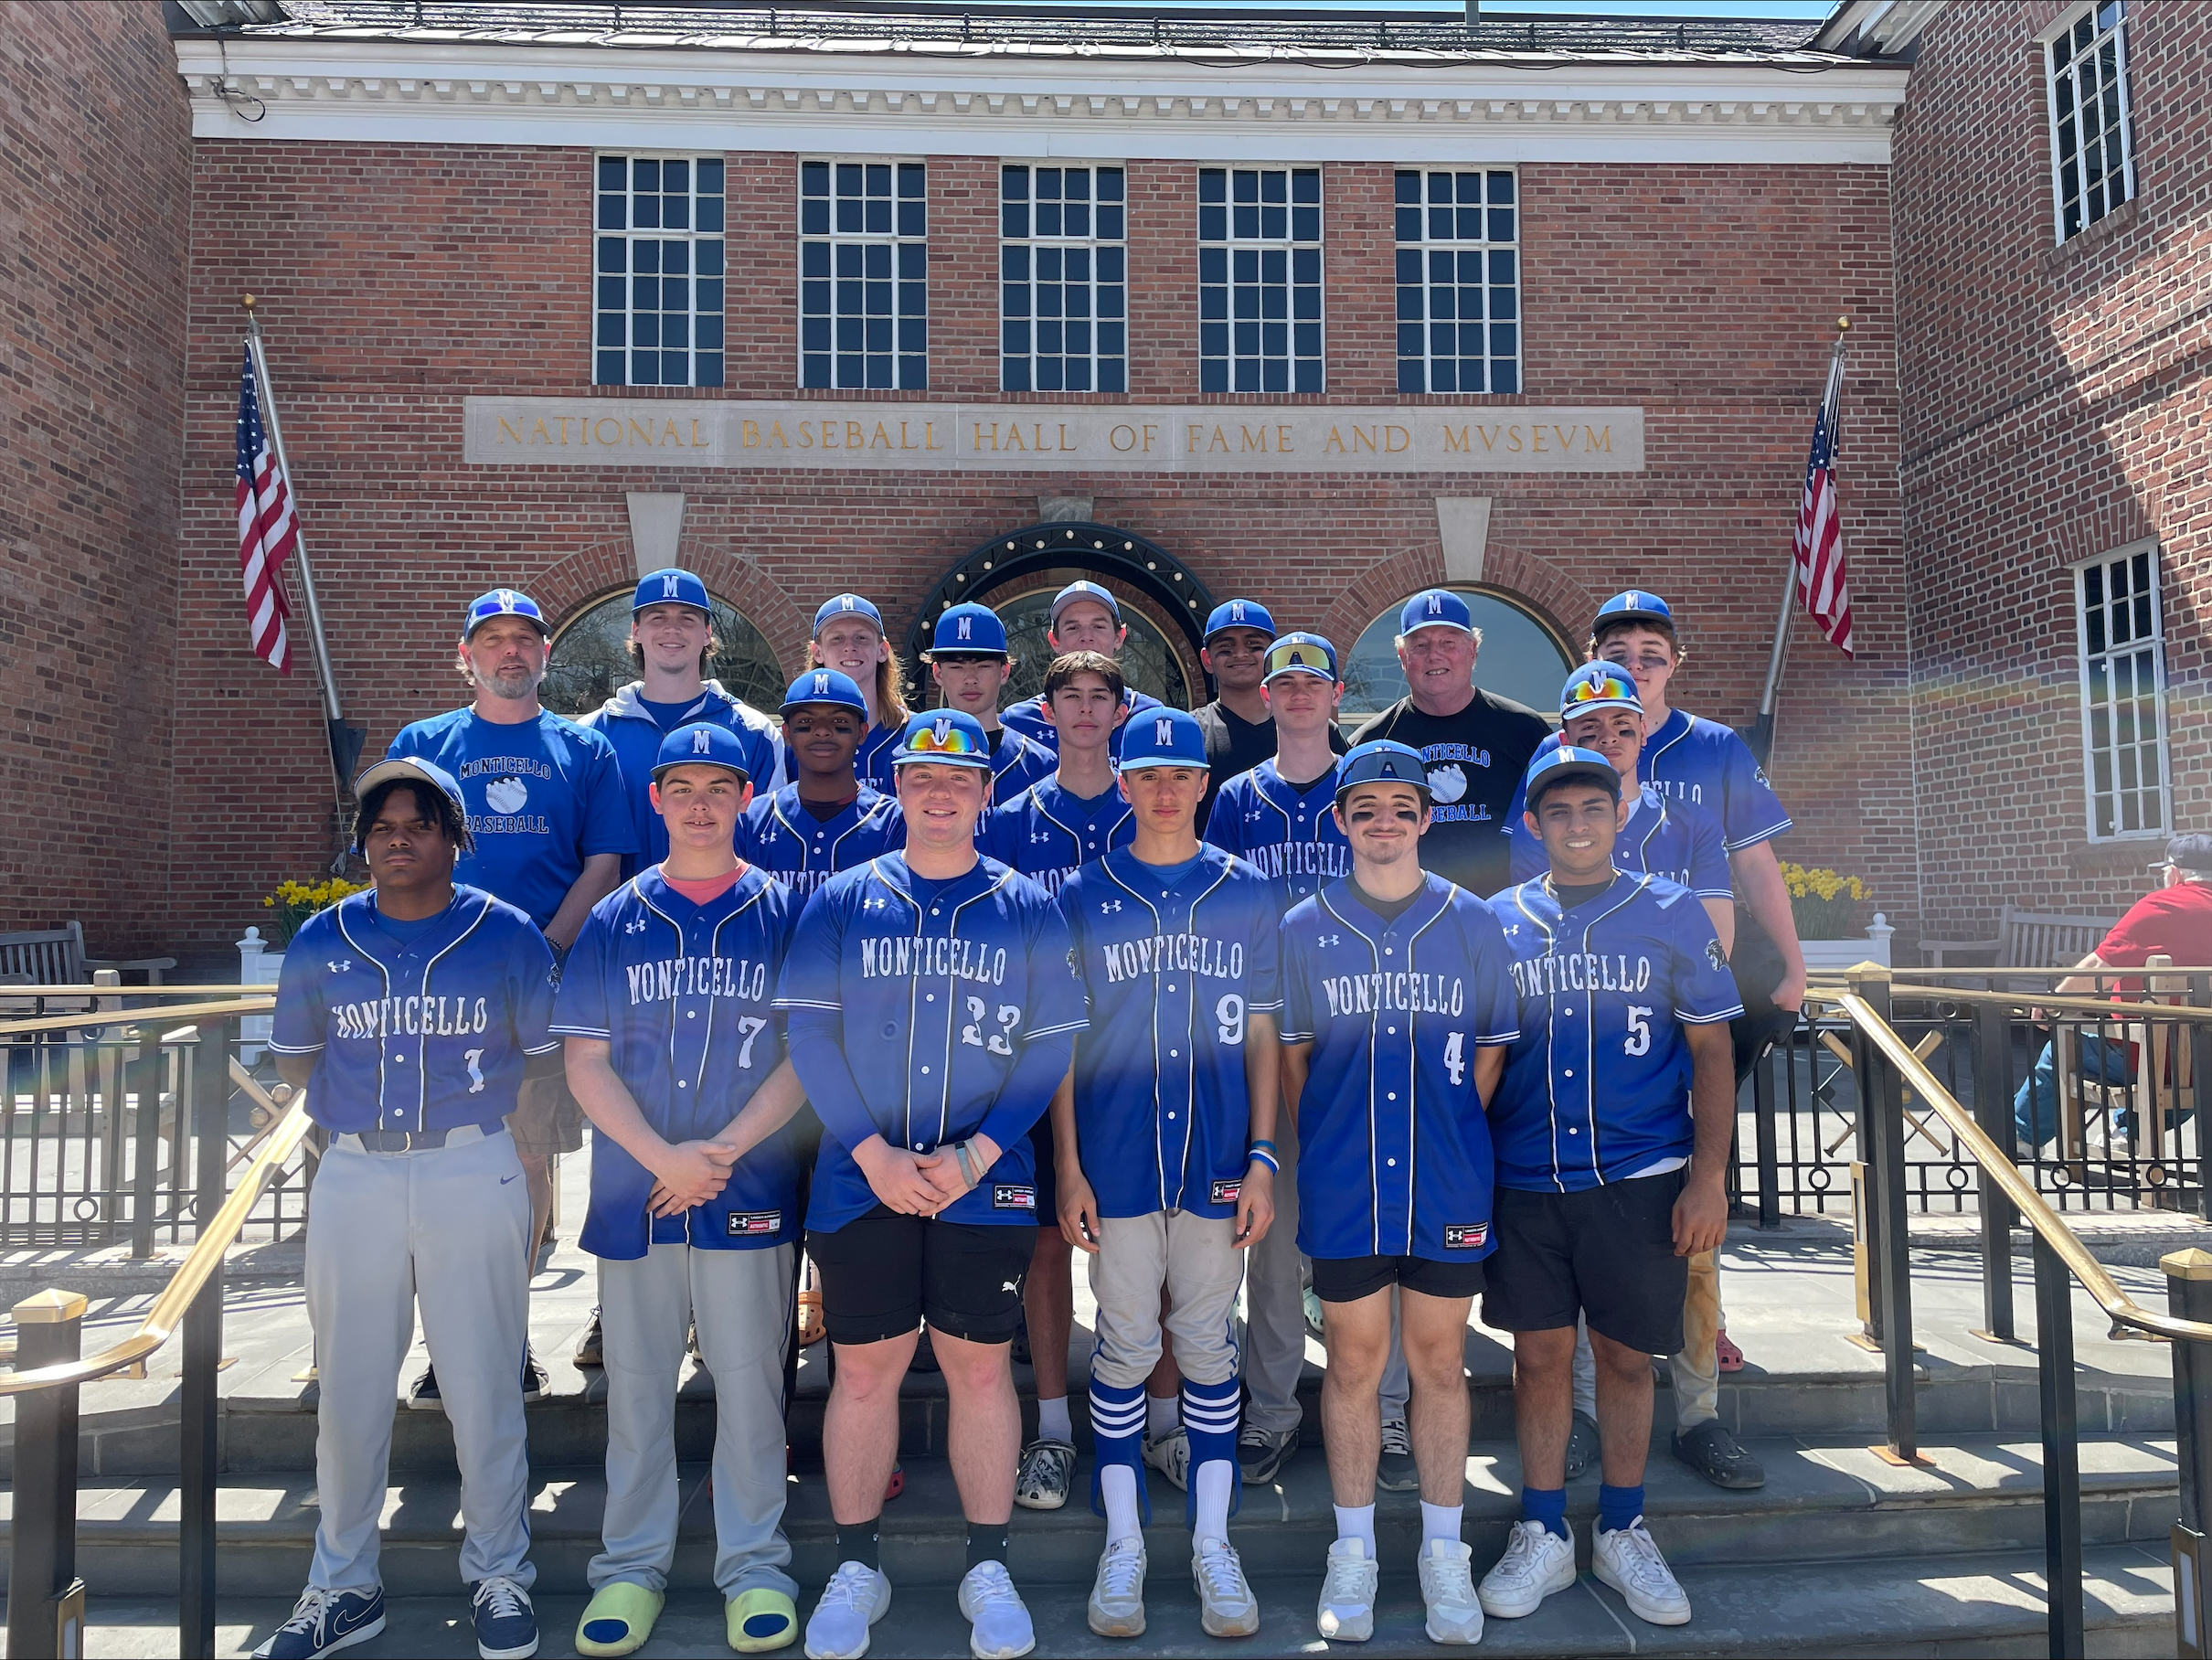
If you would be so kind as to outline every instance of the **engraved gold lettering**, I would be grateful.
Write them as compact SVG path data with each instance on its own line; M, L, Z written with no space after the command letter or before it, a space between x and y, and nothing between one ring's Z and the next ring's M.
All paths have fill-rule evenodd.
M1601 428L1584 427L1586 452L1601 451L1610 454L1611 451L1610 424Z
M1463 426L1458 429L1455 435L1454 430L1446 424L1441 429L1446 452L1467 452L1469 449L1468 427Z
M1128 453L1135 448L1138 442L1138 435L1134 428L1126 424L1118 424L1111 429L1109 435L1110 445L1118 452Z
M592 424L593 438L603 447L616 447L622 443L623 436L622 422L612 418L601 418ZM604 435L604 429L608 426L612 426L616 429L614 437L611 440Z
M1393 453L1404 452L1409 447L1410 434L1409 430L1401 426L1387 424L1384 428L1385 452Z

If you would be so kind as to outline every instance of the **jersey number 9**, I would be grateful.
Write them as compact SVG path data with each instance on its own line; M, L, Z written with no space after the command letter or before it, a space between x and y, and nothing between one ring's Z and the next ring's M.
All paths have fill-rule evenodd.
M1242 996L1234 993L1225 995L1218 1000L1215 1013L1218 1025L1218 1039L1224 1046L1237 1046L1242 1043L1245 1031L1245 1005Z

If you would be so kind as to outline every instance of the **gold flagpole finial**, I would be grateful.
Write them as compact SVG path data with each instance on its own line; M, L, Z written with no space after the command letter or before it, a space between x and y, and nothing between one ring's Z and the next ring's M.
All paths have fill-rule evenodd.
M1836 320L1835 326L1839 333L1847 333L1852 325L1848 315L1839 315ZM248 303L251 304L250 298Z
M256 298L251 293L241 294L240 301L241 306L250 315L253 313L256 303Z

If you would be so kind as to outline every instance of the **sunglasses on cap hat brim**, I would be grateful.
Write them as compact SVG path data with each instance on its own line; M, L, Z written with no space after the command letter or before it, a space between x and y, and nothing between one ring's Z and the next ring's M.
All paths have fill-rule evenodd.
M1326 652L1310 642L1277 643L1265 656L1265 678L1272 679L1279 676L1295 673L1306 673L1334 682L1336 677L1336 671Z

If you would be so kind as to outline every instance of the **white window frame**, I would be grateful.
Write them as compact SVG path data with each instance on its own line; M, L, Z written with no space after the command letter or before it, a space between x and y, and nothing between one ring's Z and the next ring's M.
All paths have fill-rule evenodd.
M1396 303L1401 284L1397 282L1396 252L1414 250L1420 259L1423 314L1421 321L1423 383L1419 395L1443 397L1513 396L1526 393L1527 267L1520 232L1526 227L1522 185L1517 165L1512 163L1454 162L1451 163L1398 163L1393 167L1393 326L1402 326L1404 320L1396 316ZM1461 387L1442 393L1434 387L1433 326L1438 320L1430 314L1433 296L1428 266L1431 251L1482 252L1485 262L1484 292L1484 388L1473 393ZM1474 174L1484 178L1484 236L1476 239L1431 238L1426 193L1428 175L1439 173ZM1511 359L1515 386L1502 394L1494 386L1496 356L1489 351L1491 320L1488 314L1492 288L1487 269L1489 254L1502 250L1513 255L1515 349ZM1421 237L1410 241L1396 239L1396 176L1409 171L1422 179ZM1512 179L1515 238L1502 244L1489 239L1487 182L1490 174L1506 173ZM1407 356L1397 350L1394 334L1394 376ZM1400 395L1415 395L1399 387Z
M2086 4L2073 5L2036 37L2039 69L2046 93L2054 239L2060 247L2082 234L2137 195L2132 133L2132 110L2129 81L2126 0L2117 0L2120 14L2111 29L2120 102L2119 127L2122 191L2120 202L2069 233L2065 225L2065 176L2068 164L2061 158L2058 93L2058 77L2051 63L2051 47L2087 16L2093 17L2111 0L2087 0ZM2083 154L2079 139L2079 81L2076 88L2077 144L2072 166L2079 170ZM2086 208L2086 186L2081 197Z
M687 281L690 290L686 353L690 372L683 386L698 388L698 325L701 316L712 316L722 324L722 344L711 350L723 361L722 376L709 389L726 387L728 382L728 294L729 224L727 153L714 149L675 150L611 146L593 151L590 199L592 303L588 365L592 385L615 387L669 386L669 381L639 382L629 378L632 354L636 348L633 257L626 250L622 279L624 285L624 378L619 382L599 381L600 323L605 309L599 304L599 242L603 236L620 235L627 245L645 237L665 242L681 239L689 246ZM618 233L599 228L601 163L618 158L626 165L638 161L687 163L691 168L691 225L680 232L628 226ZM723 164L723 229L704 233L697 229L697 166L702 160ZM722 306L702 311L697 297L698 271L697 244L704 239L721 244L723 266L718 280L724 286ZM633 196L633 176L625 175L625 201Z
M796 310L797 337L793 365L796 386L802 389L838 392L862 390L927 391L933 355L928 291L931 204L929 158L917 154L833 154L809 152L800 154L794 181L799 291ZM893 377L890 388L840 387L836 383L835 321L835 250L843 246L883 246L891 249L893 300ZM839 165L888 165L893 169L892 227L890 232L843 232L835 227L835 170ZM832 249L832 305L831 383L827 388L808 388L805 377L807 313L804 306L805 248L811 242L823 242ZM903 384L898 364L907 354L899 348L898 286L905 280L899 269L900 250L918 245L922 250L924 350L920 353L922 379L919 385ZM826 233L815 233L805 230L805 166L809 164L825 164L831 170L832 225ZM898 168L911 165L922 168L923 234L919 238L904 235L898 229Z
M2163 612L2163 567L2158 538L2150 537L2068 566L2069 599L2076 621L2086 834L2091 844L2162 841L2173 833L2172 770ZM2081 586L2087 571L2126 562L2146 553L2150 561L2151 628L2148 642L2153 667L2152 698L2156 726L2155 747L2160 772L2157 789L2159 825L2102 832L2099 829L2088 612ZM2114 654L2109 633L2102 657L2109 662ZM2142 650L2142 640L2130 642L2130 654ZM2116 744L2106 751L2117 757ZM2116 779L2112 795L2120 793Z
M1221 241L1210 241L1199 233L1193 241L1200 293L1199 331L1194 360L1202 384L1207 355L1204 349L1203 266L1205 250L1220 247L1231 262L1227 286L1231 298L1229 346L1225 357L1231 385L1225 389L1201 395L1239 398L1271 398L1325 395L1329 389L1330 366L1327 250L1329 229L1327 165L1317 160L1242 160L1200 161L1193 171L1194 207L1199 208L1199 225L1204 224L1199 176L1206 171L1221 170L1227 177L1227 235ZM1234 270L1234 253L1242 250L1281 250L1288 256L1310 246L1321 262L1317 285L1322 314L1314 322L1320 339L1314 357L1320 371L1320 386L1302 391L1294 385L1301 356L1296 350L1295 278L1286 261L1286 298L1289 302L1284 321L1291 346L1286 361L1292 385L1281 390L1240 389L1233 386L1236 367L1234 295L1237 284ZM1288 235L1283 239L1239 238L1235 232L1234 176L1240 171L1282 172L1286 178L1286 231L1295 225L1288 211L1297 206L1287 183L1301 172L1313 171L1318 176L1318 234L1312 243L1300 243Z
M1036 386L1037 342L1040 318L1036 307L1037 286L1036 262L1038 250L1080 250L1090 257L1091 347L1088 355L1092 385L1083 388L1048 388L1052 391L1098 392L1101 357L1120 356L1122 385L1107 392L1111 397L1128 394L1131 324L1130 301L1128 163L1119 160L1008 155L1001 158L996 180L1000 260L998 274L1000 391L1040 391ZM1036 174L1040 168L1083 171L1092 176L1091 233L1081 237L1060 235L1042 237L1036 234ZM1030 273L1026 282L1031 299L1028 358L1032 386L1024 389L1005 385L1005 332L1008 325L1005 295L1009 283L1004 269L1007 249L1019 247L1028 251ZM1103 324L1097 297L1101 284L1098 262L1101 250L1116 250L1122 253L1122 346L1120 354L1101 354L1098 333ZM1030 173L1030 235L1018 238L1005 235L1005 172L1016 166ZM1111 169L1122 174L1122 235L1118 239L1104 239L1097 235L1097 174Z

